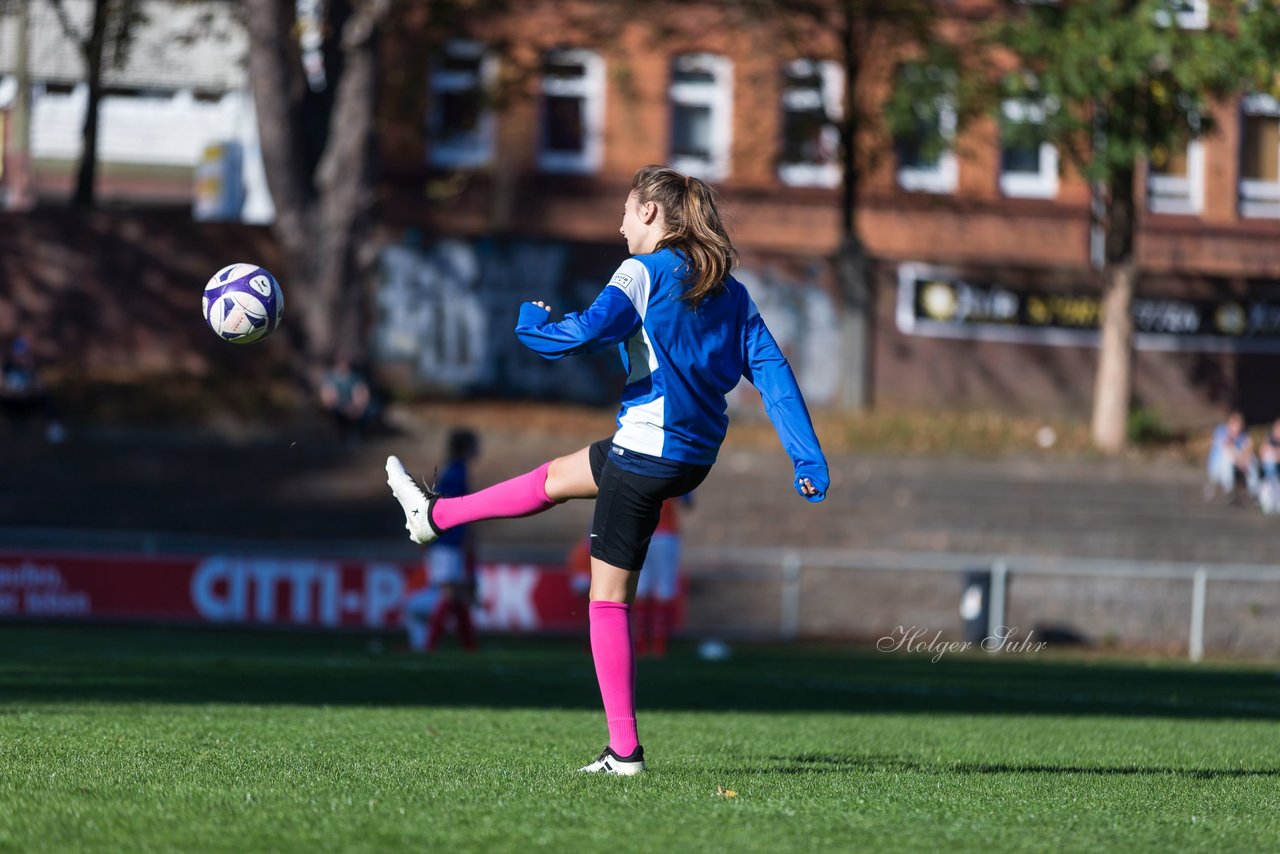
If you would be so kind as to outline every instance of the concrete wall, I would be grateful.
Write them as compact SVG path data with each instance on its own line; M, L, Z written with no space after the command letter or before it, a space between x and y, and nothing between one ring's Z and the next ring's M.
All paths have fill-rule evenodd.
M1013 566L1007 590L1007 626L1018 629L1014 637L1046 642L1048 651L1102 649L1186 655L1189 643L1192 581L1019 574ZM962 572L831 569L813 567L802 570L799 583L798 636L805 639L832 639L871 642L919 629L921 643L940 635L943 643L966 639L959 606L965 584ZM687 636L768 639L780 637L783 593L782 573L778 568L699 565L689 571ZM1206 655L1269 659L1280 655L1280 624L1276 582L1209 581L1204 619Z

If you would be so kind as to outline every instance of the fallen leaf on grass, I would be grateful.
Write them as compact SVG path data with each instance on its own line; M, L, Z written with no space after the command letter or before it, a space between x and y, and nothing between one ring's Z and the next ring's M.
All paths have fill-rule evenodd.
M727 789L721 785L717 785L715 793L718 796L728 798L736 798L738 794L735 790Z

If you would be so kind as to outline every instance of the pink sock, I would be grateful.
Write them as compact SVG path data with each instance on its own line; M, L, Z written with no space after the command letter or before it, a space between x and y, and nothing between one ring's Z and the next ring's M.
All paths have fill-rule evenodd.
M556 504L547 495L545 487L550 461L533 471L494 485L484 490L461 497L437 499L431 510L431 522L440 531L468 523L488 519L525 517L544 511Z
M624 603L592 601L589 606L591 648L609 730L609 747L621 757L629 756L638 747L638 739L634 703L634 654L630 633L630 606Z

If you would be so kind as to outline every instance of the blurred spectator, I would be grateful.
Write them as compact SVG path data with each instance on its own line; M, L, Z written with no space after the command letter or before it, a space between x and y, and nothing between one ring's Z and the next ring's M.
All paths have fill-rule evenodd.
M1261 509L1268 514L1280 513L1280 417L1272 423L1269 434L1260 447L1259 458L1261 469L1261 479L1258 490L1258 498Z
M32 348L25 337L19 336L14 340L5 357L3 368L4 388L7 394L15 397L34 394L40 390L40 382L37 363Z
M572 547L565 560L565 569L568 574L568 582L570 590L582 603L580 614L583 630L589 629L589 599L591 577L590 534L588 530ZM583 636L582 647L587 654L591 654L589 632Z
M5 355L0 371L0 397L5 409L20 416L38 412L43 423L46 440L55 444L66 440L66 431L54 412L52 400L40 377L39 366L33 349L27 338L21 335L15 338Z
M370 384L360 371L354 368L349 357L340 354L322 380L320 391L321 402L333 417L341 438L348 443L367 437L372 427L375 412Z
M431 614L425 648L434 651L451 621L463 647L468 650L478 649L471 614L475 590L475 543L469 525L460 525L443 532L428 549L427 558L430 569L430 583L439 595ZM469 493L468 463L479 454L479 440L474 432L464 429L451 431L447 441L447 464L435 488L442 497L456 497Z
M1246 430L1244 418L1240 412L1232 411L1224 422L1216 427L1213 433L1207 461L1208 484L1205 489L1206 498L1211 499L1221 494L1233 502L1238 501L1243 491L1254 491L1257 475L1251 440Z
M589 532L581 537L572 548L566 558L565 565L566 570L569 574L569 585L574 594L584 599L588 598L589 594L591 574L590 545L590 537ZM585 624L586 611L583 611Z
M658 525L652 538L638 582L635 602L633 607L636 654L660 657L665 656L676 615L680 553L679 505L691 505L691 494L663 501Z
M428 564L425 562L413 570L406 580L406 596L403 614L403 618L408 637L408 646L412 651L426 651L428 643L430 622L439 598L440 590L431 584Z

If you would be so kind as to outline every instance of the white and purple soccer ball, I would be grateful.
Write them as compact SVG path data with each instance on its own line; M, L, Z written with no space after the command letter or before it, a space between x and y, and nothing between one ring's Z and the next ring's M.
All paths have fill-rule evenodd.
M214 333L224 340L235 344L247 344L259 341L279 326L283 309L283 293L275 277L265 269L254 264L238 263L222 268L207 282L203 298L203 308L205 320Z

